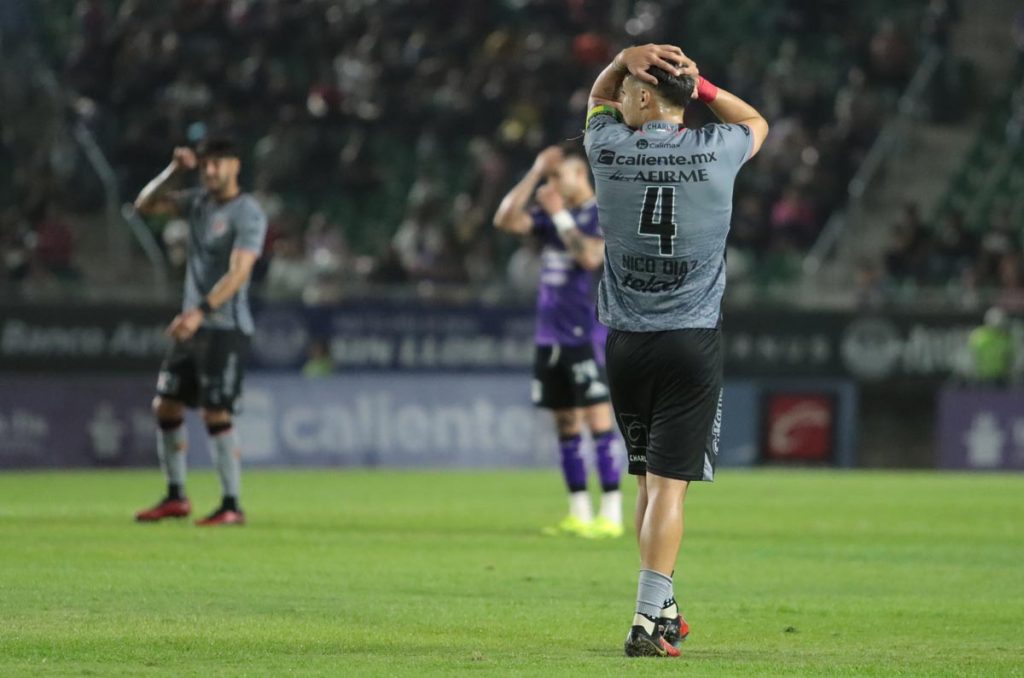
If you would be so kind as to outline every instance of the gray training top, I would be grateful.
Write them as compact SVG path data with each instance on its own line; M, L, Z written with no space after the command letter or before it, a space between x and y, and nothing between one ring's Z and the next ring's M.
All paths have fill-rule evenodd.
M267 228L267 218L257 202L250 194L243 193L224 203L220 203L204 189L191 189L176 194L175 199L180 214L189 221L189 245L183 304L183 309L196 308L216 284L229 270L230 256L233 249L240 249L258 253L262 251ZM203 320L202 327L209 329L236 329L252 335L254 324L248 300L249 281L246 281L235 295Z
M590 114L584 144L595 181L600 222L605 238L605 265L598 295L599 321L614 329L636 332L718 327L726 279L725 248L731 220L734 179L750 155L754 144L751 132L745 125L711 124L694 131L666 121L652 121L635 130L621 122L617 111L609 106L598 106Z

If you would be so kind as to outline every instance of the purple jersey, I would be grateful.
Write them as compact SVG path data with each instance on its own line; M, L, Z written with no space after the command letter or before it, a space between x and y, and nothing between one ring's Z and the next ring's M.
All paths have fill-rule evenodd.
M568 252L548 214L537 206L529 212L533 222L533 233L542 243L541 262L541 274L537 305L536 344L543 346L559 345L578 346L592 342L598 324L596 318L596 283L599 273L582 268ZM569 210L581 232L590 237L603 237L598 223L596 199L592 199L579 207Z

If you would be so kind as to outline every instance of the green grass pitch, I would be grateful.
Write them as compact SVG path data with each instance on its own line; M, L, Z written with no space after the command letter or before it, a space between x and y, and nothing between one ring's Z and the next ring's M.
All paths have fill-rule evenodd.
M565 502L554 472L249 471L243 488L250 522L245 528L198 529L188 522L136 526L131 512L156 498L161 488L156 471L17 473L0 474L0 676L297 675L380 676L467 675L605 676L685 673L702 676L975 676L1024 675L1024 477L911 473L723 471L717 483L692 487L676 588L693 629L680 660L629 660L620 655L631 614L638 562L632 537L600 542L544 537L538 530L561 517ZM194 473L189 484L196 511L205 512L217 501L216 480L210 473Z

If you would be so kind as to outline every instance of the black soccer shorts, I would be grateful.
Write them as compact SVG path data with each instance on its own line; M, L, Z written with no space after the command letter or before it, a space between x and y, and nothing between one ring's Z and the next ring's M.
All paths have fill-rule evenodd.
M637 333L611 330L607 342L607 366L612 403L620 430L627 445L629 474L644 475L649 472L662 477L691 481L713 481L719 441L723 384L721 334L719 329L683 329L670 331Z
M587 407L609 401L605 367L597 362L592 345L588 343L578 346L537 346L535 357L532 400L537 407L554 410Z
M157 393L162 397L182 402L189 408L224 409L234 412L241 393L245 360L248 352L249 336L238 330L205 329L201 327L190 340L174 343L165 357L160 370L157 385Z

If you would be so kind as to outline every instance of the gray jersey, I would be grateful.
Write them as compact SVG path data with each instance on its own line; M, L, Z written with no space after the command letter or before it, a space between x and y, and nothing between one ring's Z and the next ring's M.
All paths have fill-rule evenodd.
M749 128L742 125L710 124L695 131L664 121L651 121L636 131L622 123L610 107L600 107L590 115L584 143L595 180L600 223L605 234L605 266L597 300L600 322L623 331L656 331L689 328L717 328L726 279L725 247L731 219L733 188L736 173L752 152L753 141Z
M175 198L180 214L189 221L189 246L183 305L184 310L197 307L229 269L231 250L238 249L261 253L267 229L266 217L256 200L249 194L240 194L228 202L220 203L204 189L194 189L178 193ZM201 327L212 329L236 329L250 335L255 329L248 299L248 280L231 299L205 318Z

